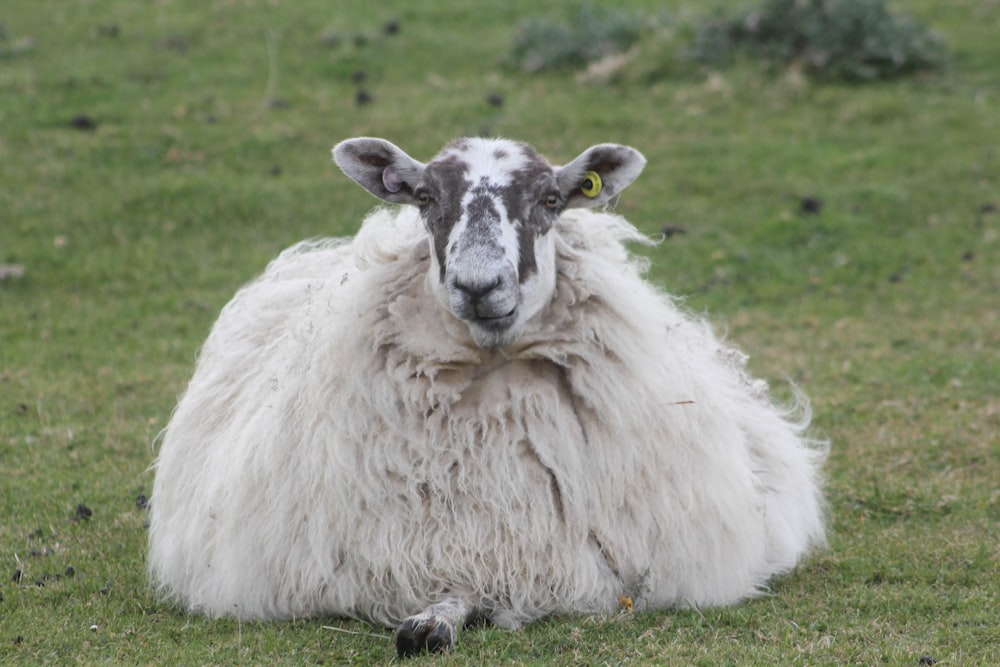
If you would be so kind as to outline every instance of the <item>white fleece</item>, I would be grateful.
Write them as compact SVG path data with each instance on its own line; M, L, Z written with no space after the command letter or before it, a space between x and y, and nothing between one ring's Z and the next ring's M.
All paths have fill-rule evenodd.
M441 308L428 289L428 240L414 208L375 210L354 239L306 242L288 249L225 307L201 351L195 374L161 439L151 506L149 568L160 594L192 610L215 616L282 618L310 615L352 616L392 625L452 595L510 628L551 613L612 610L623 593L652 608L733 603L760 591L769 577L792 567L824 536L819 475L824 447L804 437L809 411L796 423L768 398L766 384L747 375L745 356L721 342L706 325L642 279L642 266L622 244L643 239L622 217L583 210L567 211L554 229L558 282L551 303L533 319L515 345L498 351L477 348L466 326Z

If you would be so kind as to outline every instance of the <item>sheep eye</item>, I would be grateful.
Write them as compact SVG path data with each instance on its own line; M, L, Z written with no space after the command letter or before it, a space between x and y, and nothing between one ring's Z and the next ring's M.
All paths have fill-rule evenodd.
M545 198L544 203L545 206L550 209L556 209L559 204L559 197L554 194L550 194Z
M431 201L431 196L426 191L422 191L416 194L417 201L419 206L423 207L428 205Z

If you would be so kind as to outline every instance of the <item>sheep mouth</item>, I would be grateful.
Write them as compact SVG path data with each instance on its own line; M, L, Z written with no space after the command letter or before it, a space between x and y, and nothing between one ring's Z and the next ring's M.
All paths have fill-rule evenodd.
M509 328L516 318L517 310L516 306L506 313L497 315L481 315L477 313L469 322L494 331L501 330Z
M517 306L508 312L500 315L475 316L465 320L472 336L478 346L487 349L494 349L506 347L511 344L520 336L521 328L518 324L519 311Z

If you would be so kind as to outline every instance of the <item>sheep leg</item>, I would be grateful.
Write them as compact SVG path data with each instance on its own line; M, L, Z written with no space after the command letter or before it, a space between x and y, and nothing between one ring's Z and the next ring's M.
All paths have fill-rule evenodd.
M396 633L396 646L399 657L408 657L424 652L435 653L451 649L457 642L459 629L469 616L469 606L457 596L450 596L444 600L430 606L420 613L406 618L398 627Z

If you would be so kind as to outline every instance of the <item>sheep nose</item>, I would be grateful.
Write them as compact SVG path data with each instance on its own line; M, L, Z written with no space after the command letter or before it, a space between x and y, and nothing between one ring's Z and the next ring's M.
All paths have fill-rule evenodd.
M498 276L491 280L463 282L457 278L453 283L455 288L466 294L473 303L481 301L482 299L501 286L503 282L502 277Z

